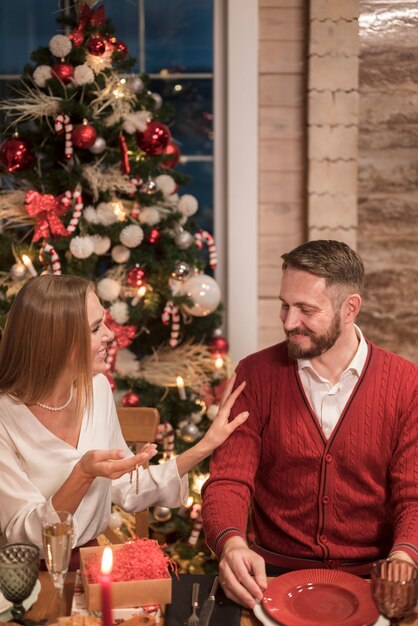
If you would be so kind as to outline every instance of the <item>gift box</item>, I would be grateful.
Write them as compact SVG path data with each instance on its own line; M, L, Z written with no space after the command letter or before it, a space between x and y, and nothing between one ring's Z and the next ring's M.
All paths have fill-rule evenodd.
M139 580L131 580L120 582L112 582L112 605L114 609L134 607L146 605L155 605L164 606L171 603L172 593L172 583L171 578L168 574L166 578ZM101 610L101 589L99 583L90 583L87 579L85 564L92 555L102 555L104 547L89 547L87 548L80 548L80 554L81 576L84 590L86 606L89 611ZM125 543L111 546L115 558L117 558L117 552L124 548Z

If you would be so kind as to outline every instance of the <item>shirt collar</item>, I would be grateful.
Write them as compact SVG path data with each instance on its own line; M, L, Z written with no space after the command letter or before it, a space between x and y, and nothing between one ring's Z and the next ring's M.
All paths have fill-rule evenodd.
M368 348L367 343L360 328L356 325L354 325L355 331L359 341L358 348L352 360L342 375L349 370L350 370L359 377L360 376L367 358ZM297 359L298 372L303 369L308 369L315 373L318 377L319 376L312 365L311 360L307 359Z

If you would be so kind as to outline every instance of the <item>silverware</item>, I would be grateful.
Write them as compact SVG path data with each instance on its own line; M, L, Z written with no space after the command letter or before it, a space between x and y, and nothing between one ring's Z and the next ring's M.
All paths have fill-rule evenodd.
M199 595L200 585L199 583L194 583L192 589L192 599L191 604L192 608L192 612L186 622L187 626L199 626L199 618L196 612L199 605L198 599Z
M220 581L217 575L214 580L208 598L204 602L201 609L200 613L199 622L198 621L199 626L208 626L213 610L215 602L215 597L219 582Z

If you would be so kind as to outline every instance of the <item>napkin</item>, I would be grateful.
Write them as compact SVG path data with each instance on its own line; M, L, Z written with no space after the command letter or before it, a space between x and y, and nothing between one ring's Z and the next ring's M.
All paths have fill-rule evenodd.
M172 589L172 603L166 607L164 622L164 626L184 626L185 622L191 613L192 609L191 605L192 589L192 585L196 582L200 584L199 603L200 608L208 596L215 576L203 575L199 575L179 574L179 581L173 574L172 579L173 584ZM216 593L215 606L210 621L210 626L240 626L241 607L237 604L227 598L219 586Z

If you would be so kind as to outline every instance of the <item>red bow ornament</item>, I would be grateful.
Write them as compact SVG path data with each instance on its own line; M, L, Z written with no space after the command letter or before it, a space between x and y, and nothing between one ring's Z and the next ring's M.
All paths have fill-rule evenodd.
M66 228L62 223L59 218L67 213L68 209L68 203L61 203L66 194L56 197L50 194L42 194L34 190L30 190L26 193L25 200L25 209L28 215L36 219L35 228L35 233L32 241L35 242L42 238L46 239L53 237L68 236L69 234Z
M105 8L102 6L95 10L90 8L87 4L83 4L80 13L80 19L78 24L69 37L73 42L75 47L80 47L84 43L85 37L84 29L89 25L94 27L98 27L103 25L105 21Z
M108 310L107 309L105 317L105 325L115 334L114 339L119 349L123 349L129 346L134 338L137 331L137 325L123 325L119 324L113 320Z
M206 404L206 408L214 404L218 405L220 402L227 383L227 379L223 379L216 385L212 385L202 386L200 389L200 396L202 400Z

